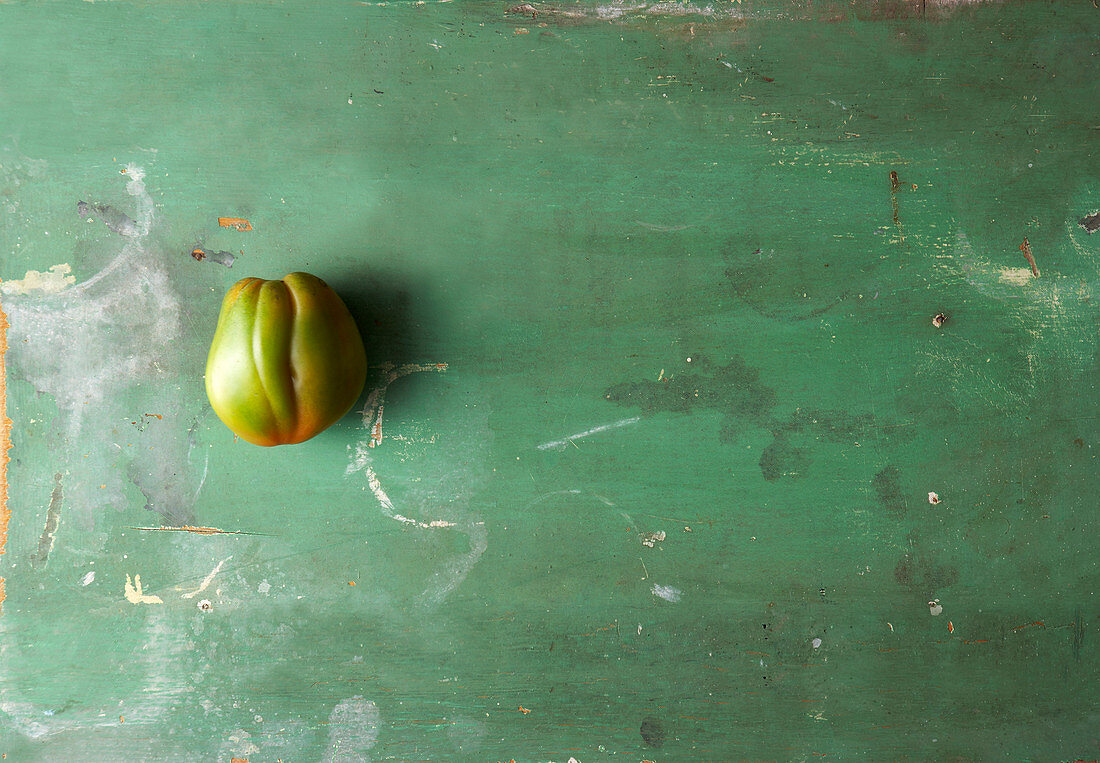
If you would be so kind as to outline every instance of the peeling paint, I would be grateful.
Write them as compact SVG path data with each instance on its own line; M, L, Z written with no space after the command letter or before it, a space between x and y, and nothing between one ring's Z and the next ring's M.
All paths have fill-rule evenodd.
M60 518L63 498L62 475L59 471L55 476L55 485L52 491L43 531L40 537L36 554L32 559L32 566L40 567L46 564L54 546L56 533L60 523Z
M253 229L250 223L247 219L235 217L219 217L218 222L220 227L233 228L239 231L250 231Z
M71 266L66 262L49 267L48 271L42 272L35 270L27 271L22 279L15 279L0 281L0 294L19 295L35 294L48 295L57 294L64 291L76 283L76 279L71 273Z

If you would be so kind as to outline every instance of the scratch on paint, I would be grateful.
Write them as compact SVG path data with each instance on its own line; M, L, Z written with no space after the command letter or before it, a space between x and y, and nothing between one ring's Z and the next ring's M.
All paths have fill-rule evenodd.
M1030 266L1032 274L1036 277L1040 277L1040 272L1037 266L1036 261L1033 255L1028 238L1025 237L1019 248L1023 253Z
M216 566L203 580L197 589L183 594L181 598L189 599L206 590L226 562L233 558L229 556L219 562Z
M250 223L247 219L235 217L219 217L218 220L219 226L229 228L234 228L239 231L251 231L252 227Z
M134 604L162 604L163 601L159 596L144 594L139 574L135 574L132 582L129 574L127 574L124 592L126 600Z
M1038 626L1045 627L1045 623L1042 621L1034 621L1036 622L1029 623L1014 627L1012 631L1017 631L1028 628Z
M537 446L538 450L558 449L562 449L575 440L584 438L602 432L631 425L640 421L640 417L632 417L612 423L597 426L579 433L568 436L562 439L543 443Z
M183 525L178 526L141 527L129 526L126 529L146 531L186 532L201 535L230 534L251 535L267 535L266 533L262 533L242 531L231 531L210 527Z
M6 552L7 535L10 513L7 502L8 494L7 471L11 441L10 437L11 423L6 414L6 358L8 321L0 302L0 556ZM4 578L0 576L0 613L6 595Z
M44 528L39 540L37 552L32 561L33 566L38 567L46 564L55 542L55 537L60 521L60 516L63 499L62 475L59 471L55 476L55 482L47 512Z

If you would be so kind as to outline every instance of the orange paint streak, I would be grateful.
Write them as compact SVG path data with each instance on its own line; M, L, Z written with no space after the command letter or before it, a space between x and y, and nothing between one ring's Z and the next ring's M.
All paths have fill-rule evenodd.
M234 217L219 217L218 220L219 226L224 227L232 227L239 231L251 231L252 227L250 223L247 219Z
M964 640L963 643L966 644L973 644L988 643L989 641L987 638L982 640Z
M265 535L264 533L260 533L241 531L230 531L212 527L183 525L184 526L135 527L137 526L127 526L126 529L131 529L143 531L186 532L201 535L230 534L253 535Z
M9 450L11 446L11 423L6 414L6 359L8 321L0 304L0 555L5 554L10 513L7 502L8 495L7 468L9 461ZM6 596L4 577L0 576L0 613Z

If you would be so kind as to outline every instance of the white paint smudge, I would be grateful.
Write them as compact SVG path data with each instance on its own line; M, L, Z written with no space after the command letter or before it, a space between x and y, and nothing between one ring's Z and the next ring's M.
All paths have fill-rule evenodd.
M820 648L822 644L822 638L814 638L811 643L813 648L816 649Z
M368 753L377 743L380 725L380 711L375 703L358 696L343 700L334 707L328 719L328 753L324 759L328 763L357 763L369 760Z
M998 274L998 280L1002 283L1019 286L1025 285L1031 281L1034 276L1030 269L1021 267L1017 268L1004 267L999 269Z
M22 279L17 279L0 281L0 293L7 295L21 295L34 294L49 295L58 294L73 285L77 281L71 273L71 266L67 263L50 266L49 271L43 272L35 270L29 270Z
M205 591L226 562L233 558L229 556L219 562L216 566L203 580L197 589L183 594L181 598L190 599L202 592Z
M435 520L424 522L413 519L396 512L394 505L382 486L377 475L371 466L365 466L369 487L379 502L385 514L396 521L426 529L456 527L457 523L441 520Z
M943 608L941 604L939 599L935 599L935 600L927 602L932 616L938 616L943 612Z
M406 525L426 530L452 528L469 539L469 550L447 556L425 566L429 583L417 599L418 603L429 606L437 605L459 586L487 549L488 534L483 521L476 521L476 515L466 509L472 489L471 475L468 469L453 466L470 463L471 453L483 451L485 444L481 437L485 429L481 421L471 423L468 418L482 416L477 406L467 404L455 409L461 420L443 424L444 430L456 436L439 436L439 448L453 448L451 453L445 453L437 461L447 469L429 480L423 474L405 485L409 503L419 507L445 505L451 518L441 518L424 521L399 512L383 485L373 464L372 449L382 443L382 414L385 395L389 384L412 373L447 370L447 364L406 364L396 367L391 364L381 365L382 378L369 394L361 414L366 434L357 444L346 468L346 474L365 473L367 485L384 516ZM435 445L438 438L434 435L419 442ZM460 436L470 434L479 437L472 444ZM444 422L447 408L443 408L439 420Z
M265 578L257 587L257 591L261 594L266 594L270 592L272 586Z
M90 571L84 575L81 581L81 586L87 586L93 582L95 578L95 570Z
M632 417L612 423L597 426L579 433L565 437L565 438L544 443L537 446L538 450L558 449L562 449L575 440L584 438L598 433L631 425L640 421L640 417Z
M663 542L666 538L666 533L663 531L658 531L654 532L645 532L641 533L641 541L642 545L651 548L655 547L656 543Z
M368 449L377 447L382 441L382 421L385 395L390 385L397 380L414 373L431 371L438 372L446 371L447 367L446 363L428 364L404 364L396 368L390 363L383 363L378 368L383 374L382 378L369 394L361 412L363 424L369 435L357 442L355 454L346 469L346 474L352 474L363 469L369 461Z
M131 164L125 170L126 192L132 199L133 237L111 237L86 257L107 263L96 275L57 291L69 267L55 267L51 291L25 289L4 299L12 330L8 341L12 369L39 393L50 397L58 409L57 434L66 445L55 454L71 473L71 519L89 528L104 514L95 507L123 507L127 502L125 481L133 482L146 496L148 506L173 524L191 524L194 497L193 468L180 466L186 459L180 439L129 432L133 447L119 464L119 422L133 417L133 410L152 411L172 420L197 418L199 403L170 380L173 373L189 374L180 366L198 337L182 331L182 305L167 274L163 251L148 241L156 210L141 167Z
M125 598L130 602L134 604L162 604L163 600L159 596L146 594L143 591L140 575L135 574L132 582L129 574L127 574L124 592Z
M652 594L664 600L674 603L679 602L682 597L682 591L672 586L660 585L655 583L651 590Z
M237 729L230 733L227 738L232 747L231 749L235 756L247 757L252 756L260 752L261 748L251 741L251 735L246 731L242 729Z

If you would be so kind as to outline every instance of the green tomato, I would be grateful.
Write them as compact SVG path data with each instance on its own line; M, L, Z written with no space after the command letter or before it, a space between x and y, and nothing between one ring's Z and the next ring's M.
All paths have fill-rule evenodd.
M367 370L363 342L351 314L339 296L320 278L296 271L277 281L248 277L237 282L225 296L208 357L205 378L206 392L216 414L235 434L256 445L267 446L298 443L310 439L342 418L356 401L363 387Z

